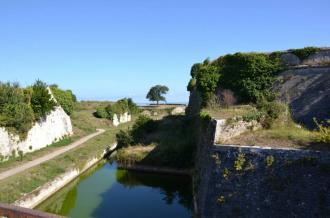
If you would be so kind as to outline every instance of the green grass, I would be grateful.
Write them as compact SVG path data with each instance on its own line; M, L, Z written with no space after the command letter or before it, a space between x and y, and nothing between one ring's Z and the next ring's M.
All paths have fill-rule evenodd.
M293 121L289 121L285 122L277 122L269 129L262 129L255 131L249 131L239 136L233 138L226 142L227 144L253 145L260 146L283 147L286 147L303 149L322 150L330 150L330 145L325 143L317 142L316 137L317 132L306 129L297 125Z
M41 149L24 155L22 161L20 157L10 158L7 161L0 163L0 172L3 172L12 168L14 168L25 163L37 158L41 157L50 153L51 153L56 150L60 147L68 145L74 141L75 137L67 137L59 141Z
M203 109L203 112L205 112L209 114L212 118L219 119L226 119L235 117L239 116L243 116L248 115L256 111L256 110L253 106L247 105L237 105L239 106L223 107L211 108L207 108Z

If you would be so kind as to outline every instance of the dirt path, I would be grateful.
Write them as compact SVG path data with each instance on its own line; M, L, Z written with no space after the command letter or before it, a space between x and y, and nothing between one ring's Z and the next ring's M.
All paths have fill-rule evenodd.
M105 132L105 130L103 129L97 129L97 132L93 133L78 140L51 153L43 156L34 160L28 162L22 165L8 170L1 173L0 174L0 180L2 180L9 177L21 172L38 165L56 157L74 148L75 148L89 140Z

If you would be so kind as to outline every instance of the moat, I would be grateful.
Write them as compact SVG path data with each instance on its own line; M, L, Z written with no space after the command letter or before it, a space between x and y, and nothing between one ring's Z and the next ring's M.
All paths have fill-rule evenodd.
M51 197L41 204L36 209L60 215L71 217L114 217L118 218L135 217L178 217L182 218L187 217L192 217L193 212L192 207L192 191L191 178L184 176L145 173L118 169L116 163L106 163L97 165Z

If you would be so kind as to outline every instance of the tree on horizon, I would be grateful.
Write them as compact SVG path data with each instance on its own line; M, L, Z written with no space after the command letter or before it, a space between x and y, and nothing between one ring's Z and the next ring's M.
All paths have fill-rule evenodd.
M151 101L156 101L157 103L157 105L159 105L159 101L163 101L166 102L166 98L162 95L165 95L169 90L170 89L166 86L162 85L157 85L152 87L151 87L146 97L148 99Z

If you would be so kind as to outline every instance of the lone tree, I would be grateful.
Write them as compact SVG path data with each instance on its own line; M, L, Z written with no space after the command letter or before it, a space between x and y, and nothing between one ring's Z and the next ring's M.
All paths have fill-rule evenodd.
M169 90L170 89L166 86L161 85L157 85L155 86L150 88L150 89L146 97L148 99L151 101L156 101L158 106L159 102L160 101L166 101L166 98L162 95L165 95Z

